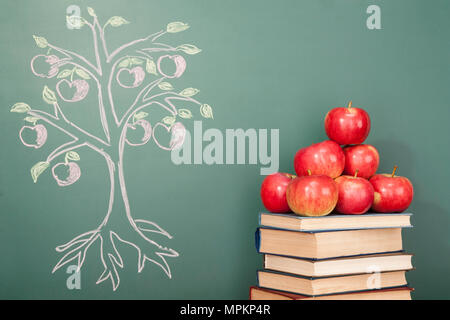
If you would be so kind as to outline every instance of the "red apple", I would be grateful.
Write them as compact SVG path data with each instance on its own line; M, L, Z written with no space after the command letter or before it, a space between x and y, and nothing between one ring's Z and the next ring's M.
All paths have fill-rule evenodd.
M328 176L324 175L309 175L307 176L300 176L291 181L287 189L286 196L288 204L292 211L298 215L307 216L324 216L330 213L335 207L338 200L338 188L336 182Z
M294 167L298 176L303 176L308 175L308 170L310 170L312 175L326 175L332 178L340 176L344 169L345 163L345 155L341 148L337 143L330 140L325 140L325 141L311 145L311 146L303 148L297 151L294 160Z
M336 211L343 214L362 214L368 211L372 205L374 197L374 189L369 181L361 177L357 177L358 171L357 171L354 176L344 175L337 178L335 180L337 184L339 197L336 207Z
M286 196L286 190L288 185L295 176L287 173L274 173L274 174L267 176L262 183L260 193L262 201L266 209L271 212L278 213L283 213L290 212L290 209L287 203Z
M375 174L378 168L379 162L379 154L375 147L368 145L362 145L350 146L343 148L345 156L345 163L344 174L353 176L358 170L358 177L368 179Z
M347 107L340 107L330 110L325 117L325 131L329 138L341 145L352 144L360 144L364 142L368 135L370 130L370 118L366 111L362 109L352 107L352 102L350 101Z
M375 175L369 180L375 190L372 208L374 211L383 213L394 212L402 212L407 209L412 201L414 193L412 184L408 178L394 175L398 166L395 166L392 174L379 174Z

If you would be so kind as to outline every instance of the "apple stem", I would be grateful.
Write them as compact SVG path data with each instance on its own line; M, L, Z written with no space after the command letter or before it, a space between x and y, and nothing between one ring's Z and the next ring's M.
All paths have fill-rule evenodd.
M397 164L396 166L395 164L391 177L394 177L395 173L398 168Z
M307 171L309 176L311 176L311 170L308 169Z
M348 104L347 108L348 107L349 110L352 106L352 102L351 100Z
M355 172L354 177L355 179L357 177L359 169L358 171L358 168Z

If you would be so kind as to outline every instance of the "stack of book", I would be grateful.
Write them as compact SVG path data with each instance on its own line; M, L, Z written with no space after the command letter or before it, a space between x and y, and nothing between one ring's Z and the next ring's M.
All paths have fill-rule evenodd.
M302 299L325 300L329 299L340 300L376 299L389 300L410 300L412 288L408 287L405 272L412 269L412 255L403 251L402 236L402 228L412 227L409 213L348 215L332 215L321 217L303 217L291 214L260 213L260 226L256 232L256 248L264 256L264 269L257 272L257 287L250 287L250 300L298 300Z

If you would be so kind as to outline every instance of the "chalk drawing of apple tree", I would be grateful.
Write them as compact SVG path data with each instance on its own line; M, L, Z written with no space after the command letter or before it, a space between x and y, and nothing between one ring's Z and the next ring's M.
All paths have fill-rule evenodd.
M82 268L88 250L95 243L99 243L99 258L105 269L98 279L97 284L110 279L114 291L118 288L120 281L118 269L124 266L118 244L130 246L136 250L138 255L137 270L141 273L147 261L159 266L170 279L171 271L166 258L179 256L175 250L160 245L153 238L157 235L171 239L171 235L155 222L133 218L130 208L124 174L123 157L126 148L141 146L152 140L162 150L172 150L181 146L184 141L186 130L181 120L194 117L191 109L176 107L177 102L197 106L200 114L205 118L213 118L211 107L192 98L199 90L189 87L177 93L167 79L175 79L182 76L186 68L186 61L182 54L193 55L202 51L194 45L184 44L174 47L157 40L162 36L187 30L189 26L182 22L170 22L166 28L143 38L126 43L110 51L105 36L106 32L130 23L120 16L111 17L102 27L93 8L87 8L90 19L73 16L67 17L68 23L75 26L89 28L92 34L94 63L76 52L55 46L42 36L33 36L37 46L45 52L31 58L31 71L36 76L50 80L42 92L43 105L48 104L47 111L36 109L23 102L16 103L10 111L25 114L24 120L30 124L22 127L19 133L20 140L26 147L41 148L47 140L47 126L52 126L72 140L55 148L44 161L37 162L31 169L31 177L36 184L39 176L48 168L59 187L69 186L79 180L81 175L79 148L86 147L95 151L103 157L108 167L110 188L109 201L104 218L98 226L77 236L55 249L61 256L52 273L71 262L77 264L78 269ZM95 135L70 120L61 110L74 107L92 93L99 105L92 106L98 109L103 135ZM118 112L114 103L113 84L122 89L135 89L138 93L126 111ZM144 133L139 141L129 141L127 133L138 129ZM151 113L153 108L161 108L168 115L160 119L152 119ZM111 221L113 216L124 217L126 228L121 223L120 230ZM36 138L34 142L26 141L24 130L35 133ZM63 87L74 89L74 95L69 97L63 91ZM169 135L170 142L165 144L159 139L159 135ZM164 72L163 64L171 63L174 71ZM47 66L47 71L37 70L37 62ZM66 169L67 177L61 177L60 169ZM122 81L125 73L131 81Z

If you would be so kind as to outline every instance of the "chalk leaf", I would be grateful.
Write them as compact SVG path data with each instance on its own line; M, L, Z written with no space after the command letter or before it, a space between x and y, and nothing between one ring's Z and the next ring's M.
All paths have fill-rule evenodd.
M61 71L57 76L57 78L65 78L71 75L72 74L72 70L68 69L65 69Z
M82 69L78 68L75 71L77 75L86 80L90 79L90 77L88 73Z
M45 102L49 104L52 104L56 102L57 101L55 93L50 89L46 86L45 86L42 93L42 97Z
M192 118L192 112L190 110L186 109L179 109L178 112L178 116L182 118L188 119Z
M149 113L143 111L139 112L134 115L134 119L137 120L143 119L144 118L148 116L148 114Z
M108 20L106 24L108 24L114 27L118 27L125 24L129 24L129 22L122 17L120 16L113 16Z
M87 7L87 10L90 16L95 17L96 17L96 15L94 9L90 7Z
M21 102L14 104L10 111L10 112L21 113L25 113L31 110L30 106L28 104Z
M146 71L151 74L157 75L157 68L155 62L153 60L147 59L146 64Z
M143 63L143 60L139 58L131 58L131 64L134 65L139 65Z
M203 51L194 45L188 44L184 44L177 47L176 48L177 50L185 52L186 54L193 55Z
M211 106L207 104L202 104L200 108L200 112L203 117L206 118L213 118L213 112Z
M118 67L123 68L125 68L129 66L130 64L130 59L125 59L121 61L118 65Z
M35 124L39 119L38 117L36 117L28 116L24 118L25 121Z
M36 163L30 170L33 181L36 183L39 176L48 168L49 164L48 162L42 161L37 163Z
M46 38L33 35L33 37L38 47L43 48L47 47L48 46L48 42L47 42Z
M190 97L195 95L201 90L199 90L195 88L186 88L180 92L180 95L187 97Z
M175 89L173 87L170 83L166 82L162 82L157 86L162 90L171 90Z
M70 16L66 16L66 21L69 26L75 29L78 29L84 26L85 24L84 19L81 17L77 15L72 15Z
M189 28L189 25L185 23L181 22L172 22L168 24L166 29L168 33L175 33L183 31Z
M66 158L67 160L78 161L80 160L80 157L78 153L74 151L70 151L66 154Z
M162 119L163 123L168 124L166 125L171 125L176 121L175 117L171 116L167 116Z

